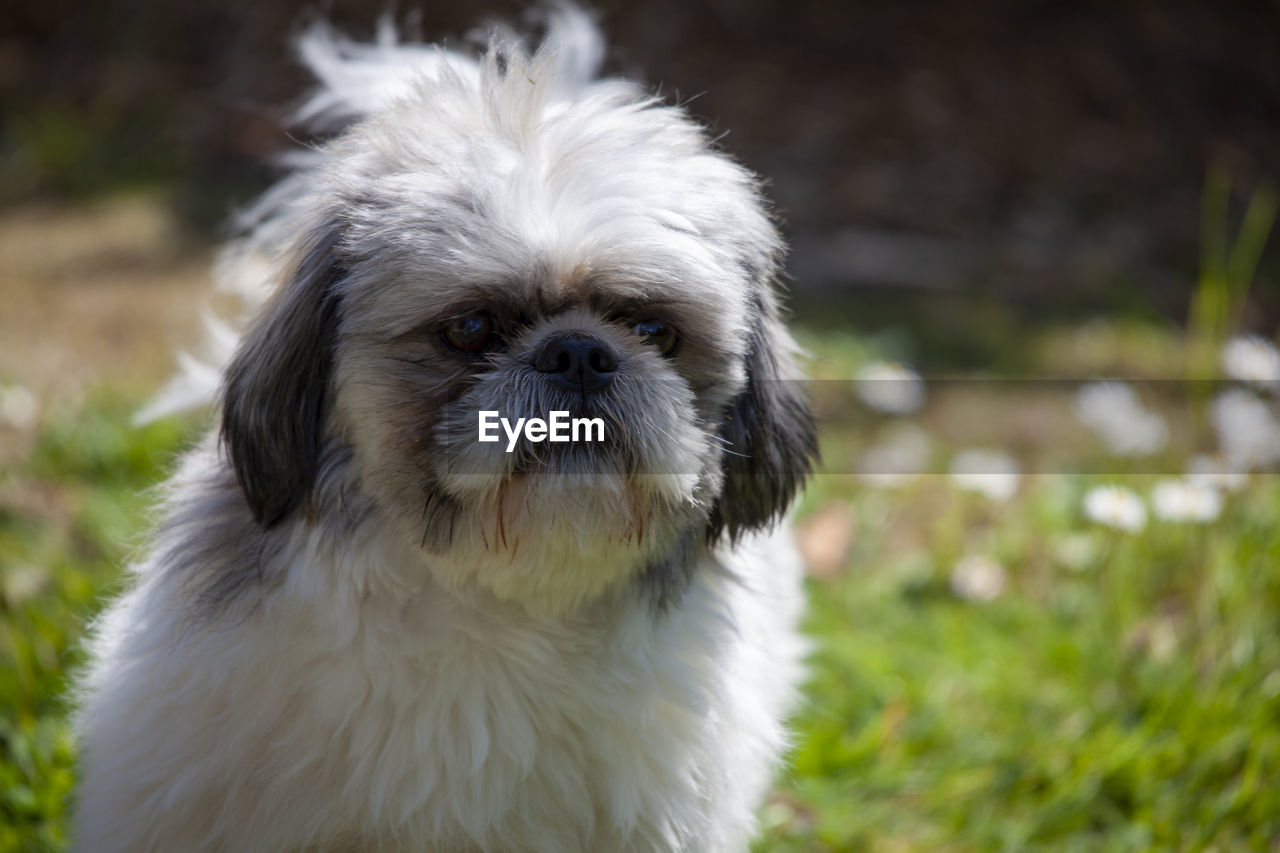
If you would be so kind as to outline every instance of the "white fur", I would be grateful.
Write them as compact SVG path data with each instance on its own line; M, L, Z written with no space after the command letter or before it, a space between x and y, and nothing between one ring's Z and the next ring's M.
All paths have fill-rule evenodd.
M94 697L79 721L80 732L110 750L88 755L77 818L79 850L92 851L199 850L270 851L301 849L577 851L743 851L785 735L780 722L798 675L799 563L786 532L751 539L729 558L738 577L716 570L701 572L680 607L661 620L627 601L607 600L569 620L547 620L487 600L447 592L426 579L405 580L416 559L376 527L332 552L299 528L285 553L290 569L282 586L249 618L230 626L190 626L182 617L183 594L153 562L138 567L136 586L103 617L92 646L96 664L83 688ZM200 470L213 460L199 454L188 461L175 489L200 489Z
M230 611L195 617L199 588L223 569L235 542L209 542L192 507L227 518L228 462L213 436L184 460L165 497L169 515L127 592L95 625L76 727L84 750L74 834L77 850L89 851L745 851L786 738L783 722L799 675L800 564L784 526L703 553L680 602L660 613L626 586L639 557L603 526L622 499L603 496L562 532L539 516L572 478L556 475L528 505L530 541L543 550L525 579L561 572L572 588L539 607L528 584L469 577L442 557L432 564L386 508L397 503L396 459L377 438L388 411L367 378L377 365L343 349L336 372L335 431L349 435L369 498L349 530L295 515L270 534L253 593ZM594 270L625 270L637 289L679 287L706 324L705 345L730 364L697 400L715 413L743 386L746 266L772 267L779 245L746 172L707 148L696 128L621 81L592 81L604 52L598 34L581 12L555 11L547 43L518 74L500 75L483 60L429 46L397 45L386 31L375 45L357 45L321 27L303 37L301 54L323 84L298 113L321 128L356 123L356 130L296 159L296 170L243 218L247 233L222 263L222 283L260 304L294 258L298 241L331 212L334 198L369 190L404 205L450 191L431 171L397 172L399 162L466 163L449 176L503 201L482 246L386 240L397 246L350 283L351 335L382 333L414 317L414 302L434 298L426 284L500 272L511 258L537 256L564 278L590 260ZM646 453L657 470L688 471L712 446L702 432L677 434L695 404L675 395ZM714 484L705 472L637 477L640 492L701 512ZM153 416L216 395L219 369L189 362L187 377L147 412ZM345 221L356 246L387 239L386 222ZM582 542L618 549L587 562ZM236 335L222 332L218 363L229 357Z

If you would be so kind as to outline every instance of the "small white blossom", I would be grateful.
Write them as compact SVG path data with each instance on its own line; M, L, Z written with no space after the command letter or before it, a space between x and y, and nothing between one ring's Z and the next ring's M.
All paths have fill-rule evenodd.
M1156 453L1164 448L1168 440L1168 427L1159 415L1144 408L1131 388L1122 382L1110 381L1085 383L1077 392L1074 407L1077 418L1097 435L1112 453L1128 456L1144 456Z
M1227 342L1223 347L1221 353L1221 362L1224 371L1230 378L1246 382L1263 384L1280 382L1280 351L1270 342L1259 336L1239 336Z
M0 385L0 425L8 425L21 430L29 429L35 422L39 411L39 404L35 395L25 387L18 384L5 387Z
M16 609L24 602L34 597L50 585L51 579L48 571L28 564L10 565L4 573L0 573L0 597L9 608Z
M913 425L902 425L889 438L871 447L860 456L856 465L856 474L862 482L875 487L892 488L904 485L926 470L930 460L931 450L927 433Z
M1220 514L1222 507L1222 496L1214 489L1185 480L1165 480L1156 484L1152 493L1152 503L1154 514L1161 519L1167 521L1207 522L1215 520Z
M1168 662L1173 658L1177 651L1179 641L1176 623L1171 619L1157 617L1141 621L1130 633L1126 645L1133 650L1144 652L1157 662Z
M1226 492L1238 492L1248 484L1248 475L1243 472L1231 469L1222 457L1201 454L1192 457L1188 462L1186 479L1193 484Z
M858 373L854 381L858 395L866 405L883 413L902 415L913 413L922 407L925 397L925 385L920 376L911 369L899 364L883 362L877 362L866 366Z
M1164 663L1171 661L1176 653L1178 646L1178 634L1173 622L1168 619L1162 619L1156 625L1149 636L1148 648L1153 658L1157 661Z
M1145 527L1147 517L1145 507L1137 495L1124 487L1112 485L1093 488L1086 494L1083 503L1085 513L1091 520L1113 528L1130 532L1138 532Z
M1007 575L1002 566L987 557L979 555L969 555L960 560L953 568L950 578L950 587L955 595L968 601L979 602L986 602L994 600L1003 592L1007 585Z
M1253 393L1241 388L1232 388L1216 396L1211 407L1211 419L1218 437L1219 446L1230 469L1243 472L1267 467L1280 460L1280 428L1269 406Z
M1070 534L1055 542L1053 548L1053 554L1056 560L1069 569L1076 572L1082 572L1091 566L1098 554L1098 547L1092 535L1078 532Z
M1017 461L1007 453L982 449L968 449L957 453L952 459L949 470L952 481L960 489L977 492L993 500L1005 501L1013 496L1019 486L1020 472Z

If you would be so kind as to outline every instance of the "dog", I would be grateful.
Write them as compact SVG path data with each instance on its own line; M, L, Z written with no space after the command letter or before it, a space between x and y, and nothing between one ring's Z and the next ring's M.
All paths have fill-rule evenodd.
M320 87L298 108L302 120L328 134L249 213L231 265L271 289L220 373L220 424L183 458L164 491L157 528L132 572L131 586L94 624L74 722L82 761L72 841L82 851L744 851L788 737L784 726L801 676L801 567L784 519L816 456L815 430L775 291L783 245L755 177L717 149L691 117L630 81L597 77L605 49L586 12L549 9L538 42L499 27L473 52L381 39L360 45L322 25L306 31L299 46ZM556 440L557 417L584 421L590 439ZM484 418L500 416L510 434L484 440Z

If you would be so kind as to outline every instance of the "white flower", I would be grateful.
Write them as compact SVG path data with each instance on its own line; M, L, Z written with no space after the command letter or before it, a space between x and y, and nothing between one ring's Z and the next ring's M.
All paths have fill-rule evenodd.
M928 436L920 428L908 424L900 427L887 439L871 447L859 457L856 467L856 474L862 482L873 486L891 488L904 485L926 470L931 454Z
M1124 487L1112 485L1093 488L1086 494L1083 503L1085 513L1091 520L1111 527L1129 532L1138 532L1145 526L1147 518L1145 507L1137 495Z
M1238 492L1248 484L1248 474L1231 468L1221 456L1197 455L1189 459L1186 479L1193 484L1226 492Z
M1214 489L1185 480L1163 480L1154 487L1152 495L1152 506L1156 516L1167 521L1209 522L1217 518L1222 510L1222 499L1219 493Z
M1178 631L1175 621L1169 618L1154 617L1142 621L1131 630L1126 641L1126 646L1135 651L1145 651L1154 661L1167 662L1172 659L1178 649Z
M1230 469L1242 472L1266 467L1280 460L1280 427L1266 403L1254 394L1242 388L1233 388L1216 396L1211 407L1211 419L1218 437L1219 445Z
M1004 501L1012 497L1019 486L1020 473L1017 461L1007 453L982 449L968 449L957 453L952 459L949 470L952 481L960 489L977 492L993 500Z
M977 602L987 602L995 599L1003 592L1007 585L1007 574L999 564L989 558L979 555L969 555L960 560L953 568L950 579L950 587L955 595L965 600Z
M896 363L877 362L866 366L859 372L854 380L858 395L866 405L884 413L901 415L915 412L923 405L925 397L925 386L920 376L909 368Z
M30 390L20 385L13 385L8 387L0 386L0 425L8 425L23 431L35 423L39 409L38 400Z
M1137 397L1128 385L1114 381L1088 382L1080 388L1075 398L1074 409L1078 419L1095 433L1112 453L1128 456L1142 456L1154 454L1164 448L1168 439L1168 427L1160 416L1143 408Z
M1224 372L1231 378L1245 382L1258 383L1272 383L1280 381L1280 351L1270 342L1259 336L1239 336L1227 342L1223 347L1221 353L1221 361Z
M1093 536L1088 533L1072 533L1055 542L1053 548L1053 555L1058 561L1072 571L1081 572L1089 568L1097 556L1098 548Z

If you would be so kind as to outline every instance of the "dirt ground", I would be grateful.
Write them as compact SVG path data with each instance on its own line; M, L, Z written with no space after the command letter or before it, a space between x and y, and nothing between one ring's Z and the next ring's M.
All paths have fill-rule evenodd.
M174 368L176 351L199 343L201 308L211 296L210 268L215 249L186 238L160 198L134 195L77 207L34 205L6 210L0 220L0 385L21 385L33 392L43 407L76 398L93 385L106 382L143 391L162 382Z

